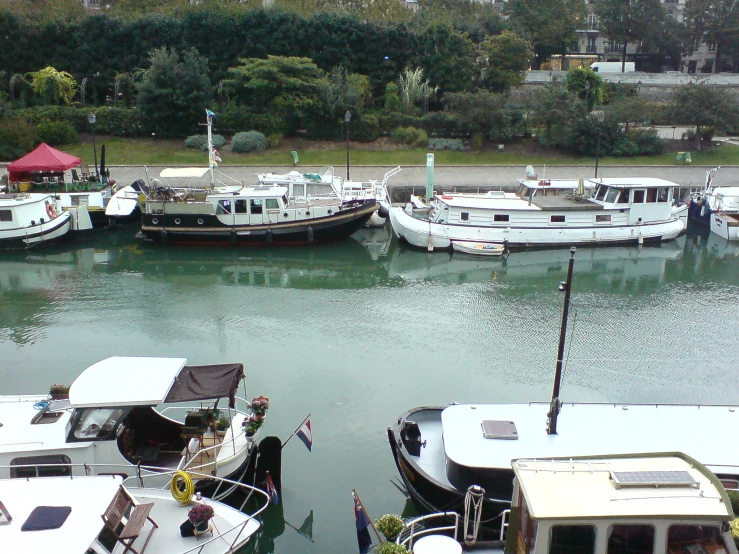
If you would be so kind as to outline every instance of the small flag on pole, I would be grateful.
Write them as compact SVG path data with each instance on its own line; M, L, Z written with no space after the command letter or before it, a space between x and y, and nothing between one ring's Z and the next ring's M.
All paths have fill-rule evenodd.
M206 115L210 117L215 117L216 115L215 113L207 109L206 110Z
M216 162L222 162L222 160L219 155L219 153L214 147L211 152L211 158Z
M310 513L304 521L303 523L297 531L302 535L308 538L313 542L313 510L310 510Z
M296 433L297 437L301 440L309 451L312 452L312 446L313 440L312 435L312 431L310 419L307 419L301 426Z
M267 488L267 493L271 498L272 503L275 505L279 505L279 499L277 491L271 476L268 471L266 474Z
M372 543L372 539L368 528L370 524L370 521L358 497L355 492L352 492L354 503L354 512L355 516L358 545L360 554L367 554Z

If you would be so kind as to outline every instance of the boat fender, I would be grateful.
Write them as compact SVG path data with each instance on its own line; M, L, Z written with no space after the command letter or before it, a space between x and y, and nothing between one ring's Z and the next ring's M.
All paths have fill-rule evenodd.
M708 212L707 205L703 204L701 210L700 215L703 216L707 215Z
M309 243L312 243L314 240L314 235L313 230L311 226L308 226L307 231L307 239Z
M56 215L54 208L51 204L47 202L46 205L46 212L50 219L55 219Z
M237 244L238 242L238 236L235 230L231 230L230 235L230 240L232 244Z
M272 230L269 228L268 228L265 233L265 239L267 244L272 244L273 236Z
M381 205L378 210L378 216L384 219L388 217L389 213L389 211L386 207Z
M160 232L160 237L162 244L167 244L168 242L168 232L164 229L163 228Z

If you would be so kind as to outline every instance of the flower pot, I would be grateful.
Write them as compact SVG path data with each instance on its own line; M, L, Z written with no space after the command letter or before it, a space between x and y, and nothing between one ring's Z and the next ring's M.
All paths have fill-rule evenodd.
M52 393L51 395L50 393L51 400L56 400L69 399L69 394L67 393Z
M194 524L195 531L199 533L204 533L208 531L209 525L209 520L202 520L195 523Z

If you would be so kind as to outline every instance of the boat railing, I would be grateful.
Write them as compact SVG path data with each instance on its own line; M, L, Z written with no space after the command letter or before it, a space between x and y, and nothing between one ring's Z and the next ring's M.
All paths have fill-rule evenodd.
M444 532L450 534L456 541L459 527L460 515L455 512L440 512L422 516L409 521L405 525L398 536L395 542L407 548L407 550L412 552L414 539L430 534L438 534ZM450 518L454 523L446 523ZM434 525L429 525L429 521L434 521Z

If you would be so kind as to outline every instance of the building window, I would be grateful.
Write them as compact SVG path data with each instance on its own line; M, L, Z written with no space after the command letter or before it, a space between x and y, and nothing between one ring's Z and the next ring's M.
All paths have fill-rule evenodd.
M597 214L595 219L596 223L611 223L612 219L610 218L613 217L609 214L599 214L598 216Z
M469 221L469 213L467 212L461 212L460 217L461 221L465 221L465 222Z
M710 42L708 43L707 44L707 48L709 52L715 52L717 48L717 47L716 43Z
M13 221L13 217L12 212L11 210L0 210L0 222L8 222Z
M11 461L10 478L16 478L67 476L71 476L70 458L65 455L58 455L22 457L16 458ZM12 467L14 466L32 466L30 467Z
M588 17L589 29L593 30L597 30L598 28L598 18L596 14L589 14Z
M597 36L588 36L587 39L587 47L586 52L589 53L597 53Z
M494 214L494 221L497 222L509 222L510 218L511 217L507 214Z
M551 216L550 217L550 222L553 223L565 223L566 219L564 215L553 215Z
M616 40L611 40L606 43L605 48L605 54L612 53L620 53L622 50L623 45L622 45Z

